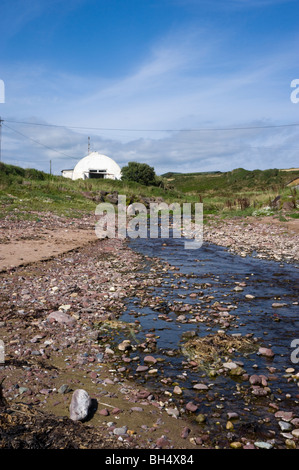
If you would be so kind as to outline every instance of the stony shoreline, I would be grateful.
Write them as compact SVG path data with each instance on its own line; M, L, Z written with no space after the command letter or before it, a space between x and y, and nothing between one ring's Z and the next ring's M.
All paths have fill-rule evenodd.
M277 261L297 262L299 259L299 222L294 220L290 227L286 224L276 222L278 221L272 217L260 219L256 218L242 219L239 218L226 220L213 219L204 230L204 242L211 243L226 247L230 251L245 257L253 254L259 258L270 259Z
M94 401L93 417L86 423L76 423L82 434L90 426L101 434L101 440L93 441L89 434L88 442L78 442L77 446L95 448L104 447L201 449L214 447L209 434L194 422L192 403L177 416L170 395L158 395L135 383L134 378L126 373L126 355L124 350L115 350L109 342L112 327L116 338L122 325L117 322L118 316L125 308L125 299L141 291L156 280L148 279L145 285L137 274L144 264L144 258L128 249L125 240L99 240L56 254L51 253L32 264L18 265L2 271L1 276L2 291L1 296L2 311L0 320L1 334L5 347L5 363L0 369L0 381L3 377L3 394L11 413L1 412L1 429L9 428L9 416L19 417L17 408L22 403L22 411L32 409L68 420L72 392L77 389L86 389ZM271 259L293 261L298 260L298 235L278 226L249 223L245 221L214 221L205 230L204 242L225 246L242 256L250 255L254 251ZM93 218L87 218L83 221L66 221L48 216L44 221L38 222L41 232L58 229L71 230L80 227L89 237L93 227ZM37 235L35 224L25 223L2 225L2 235L7 245L21 239ZM2 433L0 448L14 443ZM30 446L30 438L23 433L16 437ZM133 321L131 327L133 333L139 329L138 321ZM148 365L140 364L140 374L149 369ZM237 445L247 446L245 439ZM71 440L63 443L67 448ZM149 345L153 338L149 335L148 339ZM72 427L72 420L65 424ZM123 365L119 365L119 359L123 360ZM31 429L38 435L38 430Z

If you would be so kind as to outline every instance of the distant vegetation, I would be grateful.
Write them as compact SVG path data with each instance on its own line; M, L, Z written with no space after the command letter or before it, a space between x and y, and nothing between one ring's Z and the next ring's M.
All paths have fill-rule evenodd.
M146 186L157 186L158 184L157 177L154 168L145 163L129 162L128 165L122 168L122 181L131 181L139 183Z
M12 218L37 218L40 212L50 212L69 217L79 217L86 212L93 213L97 204L104 201L116 203L118 194L127 195L127 204L139 201L147 204L155 199L169 203L174 202L204 202L204 216L215 215L222 217L254 215L275 215L283 220L287 217L298 218L299 192L295 187L288 187L287 184L299 177L299 170L284 171L276 169L249 171L241 168L227 172L195 173L184 174L168 172L151 184L142 184L138 182L127 180L117 181L106 179L93 179L73 181L61 176L55 176L33 169L24 169L16 166L0 163L0 217L8 216Z

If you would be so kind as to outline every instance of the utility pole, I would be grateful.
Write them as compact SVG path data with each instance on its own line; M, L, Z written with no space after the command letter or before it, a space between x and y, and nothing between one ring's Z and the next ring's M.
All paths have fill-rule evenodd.
M90 137L88 137L88 154L90 154Z
M52 175L52 170L51 159L50 162L50 175Z
M2 122L3 122L5 121L1 119L1 116L0 118L0 163L1 161L1 146L2 130Z

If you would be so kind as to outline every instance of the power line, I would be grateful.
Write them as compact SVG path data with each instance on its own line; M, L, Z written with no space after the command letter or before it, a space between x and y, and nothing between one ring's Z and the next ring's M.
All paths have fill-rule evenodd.
M76 126L62 125L52 124L25 122L23 121L5 120L7 122L19 124L36 126L53 127L60 128L77 129L86 130L109 131L114 131L137 132L193 132L216 131L224 131L247 130L257 130L262 129L281 128L294 127L299 126L299 123L279 124L275 125L253 126L226 127L214 128L197 128L175 129L147 129L125 128L116 128L94 127Z
M48 149L49 150L50 150L63 155L68 158L70 158L76 160L78 159L70 156L66 154L65 153L53 148L46 145L28 136L27 136L19 131L16 130L10 127L5 124L2 125L14 132L21 135L22 136ZM0 119L1 123L5 122L4 121ZM0 155L1 157L1 153Z

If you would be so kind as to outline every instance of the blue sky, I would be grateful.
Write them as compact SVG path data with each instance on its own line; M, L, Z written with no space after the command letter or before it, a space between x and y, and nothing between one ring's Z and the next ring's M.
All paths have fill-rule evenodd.
M112 157L122 166L129 161L145 162L153 166L159 175L167 171L225 171L240 167L254 169L298 167L298 126L288 125L299 123L299 104L291 102L291 81L299 77L298 43L299 35L299 2L294 0L143 0L0 0L0 23L1 37L0 60L0 78L5 83L5 102L0 104L0 115L4 121L2 129L2 161L27 167L33 167L48 171L50 159L54 173L59 174L63 168L72 168L87 152L87 137L91 136L91 148Z

